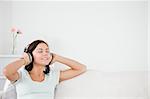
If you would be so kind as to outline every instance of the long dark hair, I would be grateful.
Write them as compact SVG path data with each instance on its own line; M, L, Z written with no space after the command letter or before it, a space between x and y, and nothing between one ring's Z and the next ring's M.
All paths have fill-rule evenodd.
M33 64L34 58L32 53L37 46L38 44L43 43L47 45L48 47L48 45L45 41L41 40L36 40L34 41L27 46L24 50L24 52L29 53L30 54L32 58L32 62L29 64L25 66L25 68L28 72L32 70L33 68ZM51 63L53 59L53 54L51 54L52 56L52 58L49 64L45 66L45 70L44 72L43 70L44 74L48 74L50 71L50 67L49 66Z

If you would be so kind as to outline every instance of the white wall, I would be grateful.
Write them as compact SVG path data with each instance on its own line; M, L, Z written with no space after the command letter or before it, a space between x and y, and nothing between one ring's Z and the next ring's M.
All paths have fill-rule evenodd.
M95 69L102 71L106 71L110 72L117 71L115 74L119 75L117 78L121 78L125 76L120 76L120 74L124 73L129 74L129 72L132 74L138 73L132 79L130 78L126 80L132 82L128 84L125 82L127 86L138 82L134 85L137 86L133 90L129 90L126 86L122 85L122 83L117 85L118 88L124 88L124 91L129 93L131 93L125 96L130 96L133 92L137 93L136 88L140 91L139 95L143 97L147 95L147 87L150 81L150 51L149 53L150 45L150 27L147 22L150 24L150 20L148 20L148 9L150 12L150 7L148 8L147 4L146 0L133 0L125 2L125 0L121 2L114 0L107 0L107 2L101 1L90 2L78 1L76 2L72 0L72 2L66 1L62 1L56 2L53 0L50 2L46 1L42 2L43 1L34 2L28 1L20 2L13 0L13 2L3 0L0 3L0 54L11 54L12 40L11 42L12 36L9 29L14 25L22 30L23 34L19 36L18 41L18 50L17 54L21 54L25 46L34 39L40 38L47 40L49 44L51 49L55 52L60 54L80 61L88 66L88 68ZM112 86L105 86L107 94L112 93L114 89L117 90L116 87ZM114 78L117 76L110 78L117 82L113 84L120 82ZM149 70L149 76L148 78L146 70ZM107 83L103 82L106 84L109 83L105 77ZM121 71L128 71L126 72L119 72ZM148 87L150 91L150 84ZM146 77L147 77L149 82L148 83ZM147 68L149 65L149 69Z
M9 51L9 46L11 46L11 44L9 43L11 39L10 40L11 35L9 33L11 22L12 18L11 20L12 16L11 9L12 9L11 4L11 2L0 2L0 51L1 55L3 53L8 53Z
M147 2L143 1L131 2L124 2L126 1L118 2L117 1L111 2L103 2L105 1L97 2L99 1L94 2L90 1L91 2L74 2L76 1L68 2L70 1L62 2L56 2L52 1L50 2L46 1L42 2L42 1L33 2L27 1L21 2L13 1L11 7L12 14L11 18L4 18L7 19L12 19L12 24L9 26L15 26L21 29L24 35L20 35L18 39L18 54L21 54L25 45L30 42L34 39L42 38L48 41L51 49L55 52L60 54L80 61L88 66L88 68L97 69L104 71L143 71L147 69L147 40L148 42L147 33ZM1 50L0 54L11 54L11 46L8 51L8 47L1 44L1 48L3 48L7 50ZM5 45L11 45L11 38L9 31L3 30L7 33L5 35L8 39ZM0 40L3 41L2 37L1 35Z
M148 93L150 99L150 0L148 3Z

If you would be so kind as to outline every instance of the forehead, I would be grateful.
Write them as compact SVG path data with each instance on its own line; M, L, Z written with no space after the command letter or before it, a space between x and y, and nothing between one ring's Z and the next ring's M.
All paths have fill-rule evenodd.
M37 49L49 49L47 45L44 43L39 43L36 48Z

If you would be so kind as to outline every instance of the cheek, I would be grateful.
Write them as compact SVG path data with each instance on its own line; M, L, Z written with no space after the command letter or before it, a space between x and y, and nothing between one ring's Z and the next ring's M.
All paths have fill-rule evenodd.
M38 54L34 55L33 53L34 61L36 62L40 61L41 57L42 56Z
M44 60L42 59L42 55L37 54L32 56L34 56L34 62L38 64L44 65L48 65L50 61L51 57L50 55L46 57L48 57L48 60Z

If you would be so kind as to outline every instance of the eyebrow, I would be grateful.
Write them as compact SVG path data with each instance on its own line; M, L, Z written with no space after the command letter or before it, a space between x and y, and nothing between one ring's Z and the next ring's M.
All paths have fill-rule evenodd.
M42 48L38 48L37 50L44 50ZM49 50L49 48L44 49L47 50Z

